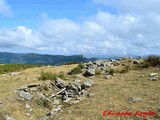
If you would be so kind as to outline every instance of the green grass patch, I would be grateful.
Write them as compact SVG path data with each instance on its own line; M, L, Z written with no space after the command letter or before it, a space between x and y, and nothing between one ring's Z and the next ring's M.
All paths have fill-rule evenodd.
M15 72L23 70L28 68L41 67L41 65L34 65L20 64L4 64L6 65L1 65L0 68L0 74L8 73L11 72Z

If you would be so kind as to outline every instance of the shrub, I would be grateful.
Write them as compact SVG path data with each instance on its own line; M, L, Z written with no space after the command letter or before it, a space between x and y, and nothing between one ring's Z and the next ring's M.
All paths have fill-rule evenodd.
M96 69L95 72L96 75L100 75L101 74L101 70L100 69Z
M129 67L126 66L124 67L117 72L121 73L125 73L129 71Z
M71 62L67 62L63 64L66 65L78 64L78 62L72 61Z
M43 80L55 80L57 77L58 76L54 73L50 72L41 72L41 76L40 79Z
M70 73L68 74L78 74L82 73L82 71L83 65L81 64L79 64L76 68L72 69Z
M64 78L66 77L64 73L54 74L56 73L48 72L41 72L40 79L43 80L56 80L57 76L58 77L62 79L66 79Z
M107 71L105 72L107 72L112 75L117 72L115 70L114 68L109 68L105 70Z
M160 65L160 57L156 56L150 56L145 60L146 64L149 64L151 66L155 66Z
M65 79L65 74L63 73L59 73L58 77L62 79Z

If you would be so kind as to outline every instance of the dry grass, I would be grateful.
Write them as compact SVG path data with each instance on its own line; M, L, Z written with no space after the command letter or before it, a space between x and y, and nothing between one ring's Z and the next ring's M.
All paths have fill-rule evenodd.
M117 119L124 120L132 120L130 119L136 120L140 120L144 118L142 117L137 117L139 118L131 117L102 117L102 114L104 110L122 111L126 111L127 110L132 112L141 111L145 112L149 110L156 112L157 112L156 108L160 105L160 81L149 81L148 79L148 75L153 72L155 72L160 73L160 72L159 68L149 68L151 69L146 69L139 71L131 71L122 75L120 73L119 75L108 80L103 81L98 78L97 77L93 78L96 82L94 87L89 90L97 95L93 98L89 98L84 101L83 102L70 107L71 108L66 108L63 113L60 114L59 117L56 117L55 120L61 118L64 120L119 120ZM140 102L130 104L129 102L128 104L128 99L131 97L141 98ZM139 75L145 75L145 77L143 78L139 78ZM152 119L154 118L149 118Z
M145 69L137 71L132 70L127 73L122 74L118 74L118 75L107 80L100 80L104 76L100 75L89 79L93 79L96 85L88 90L96 94L91 98L87 98L81 102L77 104L64 109L62 113L57 113L59 114L53 118L56 120L60 119L63 120L119 120L132 120L130 119L137 120L143 118L125 117L120 118L116 117L101 117L104 110L122 111L126 111L126 109L133 112L136 111L146 111L151 110L157 112L156 109L160 104L160 81L149 81L148 78L150 73L156 72L160 75L160 68L148 68L150 69ZM28 112L25 108L25 103L23 102L17 101L14 91L15 90L23 85L34 83L40 83L45 82L36 80L34 81L25 79L28 78L39 77L41 72L49 72L58 73L62 71L66 73L78 65L67 65L65 66L52 67L50 66L47 67L33 68L22 71L22 74L15 76L5 75L7 76L0 77L0 100L3 101L3 104L0 104L1 109L0 110L0 120L2 115L8 114L17 120L38 120L38 117L43 116L48 111L43 108L34 104L35 100L31 101L35 106L31 106L34 110L29 118L24 114ZM129 104L128 102L128 98L133 97L141 98L140 102ZM145 78L140 78L139 75L145 75Z
M17 75L18 76L5 75L1 75L0 80L0 101L3 101L3 104L0 104L1 109L0 110L0 120L2 115L8 114L12 116L17 120L28 120L28 119L28 117L24 114L28 112L27 111L25 108L25 106L24 102L17 101L17 97L15 92L14 91L24 85L44 82L44 81L36 80L32 80L32 78L36 78L40 77L40 73L43 71L44 72L48 72L59 73L62 71L65 73L77 66L78 65L66 65L64 66L59 66L55 67L51 66L44 67L32 68L21 71L21 74ZM32 120L36 120L38 115L39 116L40 116L44 115L45 109L43 109L38 106L37 107L35 102L35 106L31 106L35 109L34 110L32 113L32 117L30 118L29 119ZM46 81L45 82L49 82L50 81Z

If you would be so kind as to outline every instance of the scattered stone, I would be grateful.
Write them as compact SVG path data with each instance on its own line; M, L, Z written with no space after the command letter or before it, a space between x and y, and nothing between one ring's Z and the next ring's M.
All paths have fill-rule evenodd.
M62 102L67 103L73 99L71 98L68 98Z
M76 78L81 79L83 78L81 74L77 74L76 77Z
M146 76L143 75L139 75L139 78L144 78Z
M91 68L87 70L86 69L85 75L88 76L94 76L95 74L95 69L91 69Z
M154 81L158 81L158 78L149 78L148 80Z
M21 72L11 72L10 74L11 76L15 76L21 74Z
M37 91L37 88L35 87L31 88L30 87L30 91L35 92L33 91Z
M26 109L29 109L27 110L32 111L32 109L30 105L26 103L26 106L25 104Z
M84 81L83 86L86 87L92 87L94 85L94 81L92 80L86 80L88 81Z
M105 79L109 79L113 76L109 75L105 75L104 79L105 77Z
M15 120L13 118L8 115L5 115L5 120Z
M31 108L29 104L26 103L25 107L27 108L25 109L30 109Z
M24 115L29 116L30 116L30 113L27 113Z
M55 105L59 105L60 104L59 100L55 99L54 98L53 104Z
M158 73L152 73L151 72L150 77L158 77Z
M96 95L93 93L89 93L88 92L87 97L92 97Z
M51 110L50 114L53 115L57 113L57 112L61 110L62 106L63 105L60 105L55 108Z
M59 88L61 89L67 86L66 82L61 79L58 77L57 77L55 81L55 85Z
M33 81L37 81L39 79L37 78L32 78Z
M39 84L31 84L26 87L31 88L42 86Z
M32 99L32 96L29 92L21 91L19 95L22 99L23 98L30 100Z
M75 101L71 101L70 104L70 105L79 103L81 101L77 100L73 100Z
M128 102L131 103L136 103L142 99L140 98L136 98L132 97L128 99Z
M46 98L43 93L37 93L37 96L40 98L45 99Z

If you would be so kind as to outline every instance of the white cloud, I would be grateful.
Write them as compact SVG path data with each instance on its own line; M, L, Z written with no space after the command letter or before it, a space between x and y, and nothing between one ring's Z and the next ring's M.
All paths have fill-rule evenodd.
M24 26L19 26L14 29L0 29L0 47L7 48L15 46L31 49L41 53L46 52L53 54L63 54L67 55L76 54L83 54L87 56L105 57L110 56L136 55L159 54L160 52L160 28L160 18L159 9L157 6L160 1L156 0L152 2L147 0L141 0L140 2L137 0L133 1L123 0L103 0L95 0L95 2L105 5L109 6L113 6L120 10L118 14L114 14L104 11L100 11L95 15L84 20L80 22L77 22L66 18L58 19L48 18L48 16L45 12L42 16L43 21L39 28L35 30L28 28ZM141 6L145 4L147 6Z
M12 15L11 8L6 2L5 0L0 0L0 14L2 14L6 16L11 16Z

